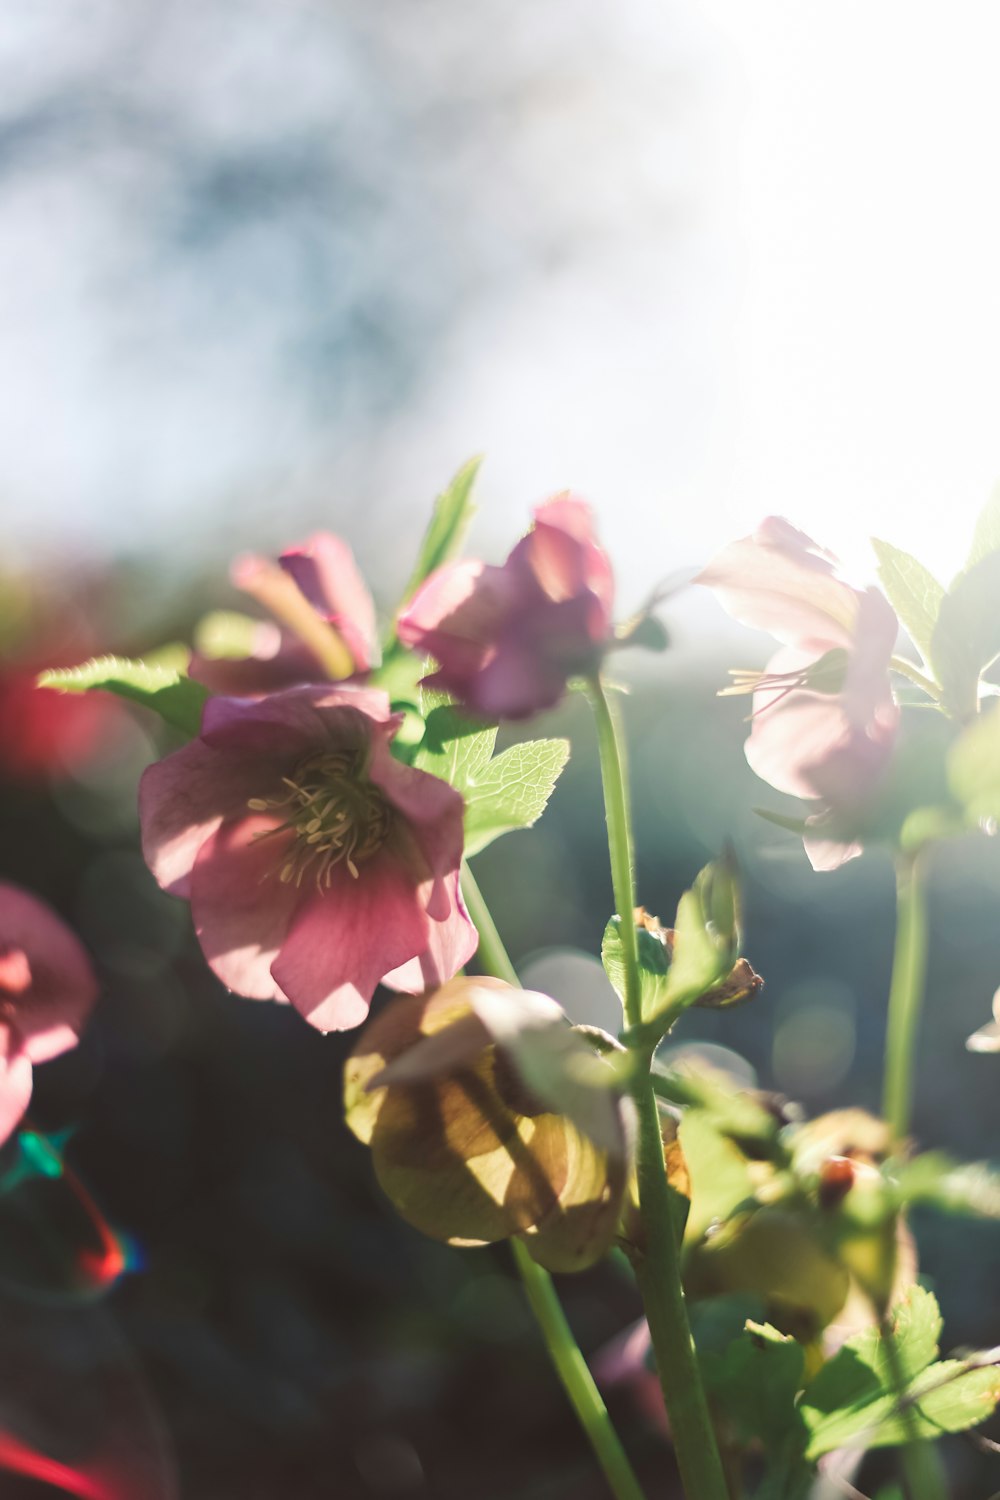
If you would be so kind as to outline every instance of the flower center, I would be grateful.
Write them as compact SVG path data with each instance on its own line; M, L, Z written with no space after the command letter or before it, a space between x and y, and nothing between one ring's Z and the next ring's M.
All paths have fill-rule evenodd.
M278 872L280 881L300 885L306 872L314 877L318 890L329 889L334 868L342 862L355 880L359 875L359 866L372 857L384 844L391 828L392 810L381 791L364 776L354 752L319 752L298 763L291 777L281 777L285 795L248 799L247 807L256 812L281 812L284 822L255 836L255 840L268 838L290 829L296 835Z
M730 686L719 690L717 696L729 696L755 693L759 690L772 690L773 697L750 717L774 707L791 693L798 691L835 695L843 691L847 666L847 652L842 648L833 648L808 666L781 673L770 673L749 669L730 669L729 674L733 680Z

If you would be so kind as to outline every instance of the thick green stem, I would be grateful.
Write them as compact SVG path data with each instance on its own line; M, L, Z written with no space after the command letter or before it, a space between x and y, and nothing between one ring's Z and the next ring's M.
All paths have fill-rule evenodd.
M681 1477L688 1500L728 1500L729 1493L699 1369L681 1283L679 1250L672 1219L658 1109L650 1075L651 1051L646 1051L631 1088L638 1118L636 1150L639 1205L643 1241L638 1250L636 1274L645 1309ZM627 782L617 725L600 680L593 681L590 693L597 729L606 812L614 898L619 917L625 973L625 1011L628 1028L642 1028L641 993L636 932L634 922L634 876Z
M914 1064L920 1011L924 986L928 940L922 869L918 857L900 857L897 866L897 925L888 1011L883 1097L883 1115L890 1125L895 1143L902 1141L909 1134L914 1077Z
M554 1366L579 1421L588 1438L616 1500L644 1500L643 1493L608 1414L607 1409L570 1328L549 1273L532 1259L523 1243L516 1239L511 1241L515 1260L526 1294ZM462 869L462 893L480 938L477 959L483 970L515 986L520 983L478 885L467 864Z

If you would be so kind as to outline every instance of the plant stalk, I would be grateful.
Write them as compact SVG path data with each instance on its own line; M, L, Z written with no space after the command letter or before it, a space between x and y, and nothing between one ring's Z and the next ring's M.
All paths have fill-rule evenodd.
M511 1242L515 1262L529 1302L552 1362L577 1417L589 1441L616 1500L644 1500L644 1494L613 1425L597 1386L568 1324L551 1276L545 1269L536 1263L520 1240L514 1237ZM467 864L462 868L461 885L465 902L480 937L476 960L486 972L515 986L520 983L478 884Z
M888 1009L883 1095L883 1114L891 1128L893 1139L897 1145L905 1139L910 1129L916 1047L927 960L928 936L922 865L919 856L900 856L897 863L897 923Z
M645 1309L682 1482L688 1500L729 1500L729 1491L703 1387L681 1283L679 1248L672 1219L658 1109L650 1074L652 1048L642 1050L643 1069L637 1068L631 1090L638 1117L636 1149L639 1208L644 1240L636 1260L636 1275ZM590 698L596 722L607 822L614 898L619 917L625 974L625 1012L628 1028L642 1028L641 991L634 913L634 874L627 780L618 727L600 678L590 684Z

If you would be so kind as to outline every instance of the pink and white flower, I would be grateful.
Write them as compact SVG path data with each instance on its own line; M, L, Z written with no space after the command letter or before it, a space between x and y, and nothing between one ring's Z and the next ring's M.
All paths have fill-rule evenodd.
M443 780L395 761L389 747L401 721L382 692L353 685L294 688L259 699L210 698L198 738L146 770L139 788L144 856L162 888L191 901L196 933L212 970L229 989L249 998L287 1000L321 1030L349 1029L363 1021L378 983L414 994L452 978L477 947L477 935L459 896L459 872L463 847L463 798Z
M468 711L487 719L520 719L557 703L570 677L594 673L612 638L613 577L609 559L594 537L591 511L583 500L567 492L536 507L534 524L500 567L466 559L437 569L424 583L398 620L398 637L409 647L433 656L439 667L425 680L447 692Z
M33 1066L48 1061L76 1045L80 1032L97 996L97 984L88 956L76 936L41 900L11 883L0 882L0 1143L8 1138L23 1116L32 1094Z
M752 730L745 748L747 759L754 771L777 790L822 804L812 820L818 828L841 815L853 816L867 805L885 771L895 740L900 715L890 687L889 666L898 631L897 617L883 595L873 588L858 590L839 578L833 557L782 518L767 518L753 535L729 545L694 580L712 588L733 618L775 636L783 645L762 673L736 674L742 680L730 691L753 690ZM861 851L859 845L819 837L807 840L807 851L816 868L833 868Z

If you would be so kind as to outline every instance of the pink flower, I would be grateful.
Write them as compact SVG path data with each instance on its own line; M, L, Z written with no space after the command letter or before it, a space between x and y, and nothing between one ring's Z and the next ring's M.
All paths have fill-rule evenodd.
M534 525L499 568L470 559L447 565L430 575L398 620L398 634L404 644L434 657L439 668L426 680L448 692L467 709L483 718L522 718L555 704L564 692L568 678L595 672L611 638L613 583L610 560L594 538L590 509L580 498L565 493L536 507Z
M347 544L331 533L315 533L309 540L282 553L277 562L251 554L237 559L231 571L232 582L270 609L282 627L262 620L254 633L249 655L243 658L215 657L196 652L189 668L191 675L215 692L237 694L264 693L325 678L343 679L368 672L379 658L374 603Z
M777 790L822 803L811 823L819 828L860 812L870 800L886 768L894 743L900 714L890 687L889 666L898 630L896 615L876 589L856 590L837 576L833 558L782 518L767 518L753 535L729 545L695 580L713 588L728 612L743 623L770 632L784 644L761 674L746 673L731 691L753 690L753 726L746 747L746 758L755 772ZM816 868L831 868L860 852L860 846L836 840L807 840L807 851Z
M32 1093L32 1065L46 1061L75 1046L83 1024L97 996L97 985L87 954L74 934L43 902L12 884L0 881L0 1141L6 1140L23 1116Z
M191 901L196 932L210 966L227 987L249 998L287 1000L320 1029L348 1029L363 1021L377 983L414 993L450 979L475 951L478 939L458 893L463 842L463 799L445 781L397 762L388 747L401 721L380 691L346 685L294 688L260 699L209 699L200 737L146 770L139 789L144 856L162 888Z

